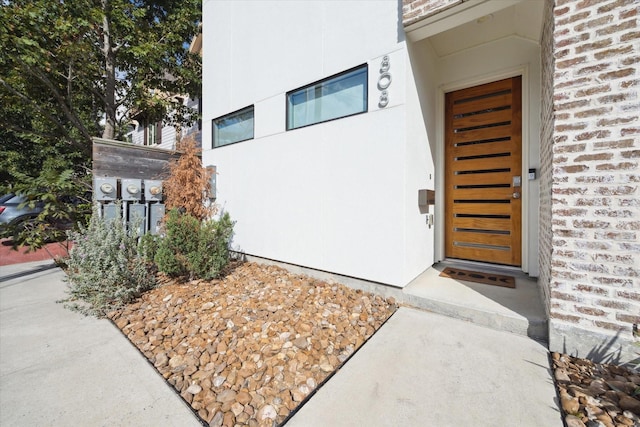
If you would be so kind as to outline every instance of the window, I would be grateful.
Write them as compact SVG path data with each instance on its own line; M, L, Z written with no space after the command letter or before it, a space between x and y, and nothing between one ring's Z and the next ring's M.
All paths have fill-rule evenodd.
M213 120L213 148L248 140L254 138L254 106L251 106Z
M367 112L367 75L368 69L366 64L360 66L318 82L287 93L287 130L289 130L361 113Z
M149 146L156 145L161 143L162 129L162 123L163 122L159 121L155 123L148 123L144 129L143 144Z

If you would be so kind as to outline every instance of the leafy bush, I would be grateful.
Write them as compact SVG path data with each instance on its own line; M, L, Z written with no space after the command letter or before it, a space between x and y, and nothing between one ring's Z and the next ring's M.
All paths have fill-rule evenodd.
M70 232L69 237L73 244L67 264L68 268L67 277L69 298L62 301L69 308L87 315L103 316L108 312L132 301L144 292L155 286L155 277L148 272L145 261L139 252L137 237L128 234L121 220L105 221L94 212L87 228L81 227L78 232Z
M170 211L165 223L165 235L159 242L155 257L155 261L159 270L171 276L188 276L192 278L200 278L208 280L217 277L229 261L229 245L233 230L233 224L228 213L224 213L219 220L200 221L189 214L183 214L174 209Z

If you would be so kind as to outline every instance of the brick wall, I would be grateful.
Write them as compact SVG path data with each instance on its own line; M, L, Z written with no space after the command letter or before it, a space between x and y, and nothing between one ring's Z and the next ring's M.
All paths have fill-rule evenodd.
M404 26L407 26L429 16L430 16L443 10L461 3L466 0L402 0L403 10L403 22Z
M539 281L547 310L549 316L550 295L552 243L553 239L551 225L552 180L553 136L554 119L553 114L553 87L554 67L553 44L553 0L545 0L542 36L541 41L541 78L542 82L541 107L540 167L540 176L539 180L540 186L540 215L539 222L541 226L539 232Z
M549 163L545 156L551 156L552 167L550 171L543 167L541 183L541 282L549 289L550 329L550 346L558 348L575 338L575 331L582 330L587 334L580 339L586 346L598 336L604 337L617 335L621 342L631 339L631 326L640 322L640 101L638 94L640 83L640 32L638 24L638 3L634 0L557 0L553 12L553 28L544 28L553 32L554 54L552 59L543 44L543 66L546 74L553 59L554 69L552 93L554 115L552 123L547 104L543 105L542 164ZM545 228L549 223L552 231L551 246ZM553 135L550 139L548 126L553 126ZM548 75L544 75L548 91ZM545 92L543 99L548 100L549 94Z

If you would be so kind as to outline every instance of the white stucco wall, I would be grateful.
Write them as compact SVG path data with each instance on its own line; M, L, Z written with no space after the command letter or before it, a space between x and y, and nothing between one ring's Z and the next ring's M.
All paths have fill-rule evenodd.
M415 85L408 83L411 72L396 0L374 1L253 1L204 1L203 116L203 163L217 165L218 204L236 220L234 245L246 253L346 275L402 287L433 262L433 242L423 214L418 211L417 189L429 188L428 173L433 167L425 128L418 111L410 119L416 123L408 124L408 104L415 108L418 101ZM368 113L289 131L285 130L286 92L364 63L369 65ZM255 105L255 139L211 150L211 120L250 105ZM390 103L384 109L378 106L380 92L377 82L382 55L389 55L393 80L388 90Z

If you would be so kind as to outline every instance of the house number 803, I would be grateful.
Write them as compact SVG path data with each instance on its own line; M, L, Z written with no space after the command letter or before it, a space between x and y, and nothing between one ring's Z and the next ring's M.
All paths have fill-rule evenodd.
M381 91L378 105L381 109L387 106L389 102L388 89L392 81L391 74L389 73L390 65L389 57L385 55L382 60L380 68L380 75L378 79L377 86L380 91Z

